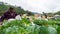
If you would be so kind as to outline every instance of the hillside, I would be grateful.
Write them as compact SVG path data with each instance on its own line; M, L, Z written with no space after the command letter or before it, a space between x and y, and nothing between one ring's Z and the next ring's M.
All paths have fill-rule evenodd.
M3 13L7 10L8 10L9 6L10 8L11 6L12 5L7 5L2 2L0 2L0 16L4 14ZM14 7L14 8L18 14L22 14L20 13L24 14L29 12L29 11L25 11L23 8L14 6L11 7ZM31 13L32 12L30 12L30 13Z

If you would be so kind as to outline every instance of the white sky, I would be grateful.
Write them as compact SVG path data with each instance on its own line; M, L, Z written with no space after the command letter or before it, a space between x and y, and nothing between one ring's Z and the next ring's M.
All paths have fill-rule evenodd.
M1 1L5 2L12 5L21 6L23 9L28 10L34 12L38 12L39 13L44 12L48 13L49 12L55 12L60 10L60 0L0 0Z

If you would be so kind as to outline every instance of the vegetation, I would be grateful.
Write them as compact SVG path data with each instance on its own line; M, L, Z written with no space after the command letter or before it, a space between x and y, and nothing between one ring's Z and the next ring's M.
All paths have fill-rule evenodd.
M53 14L57 15L55 14L60 15L60 11L57 12Z
M45 20L33 19L33 21L32 21L34 25L33 26L30 20L26 18L22 18L21 20L15 20L10 22L6 21L3 22L2 26L0 26L0 34L60 34L60 19L51 20L51 19L47 21ZM32 15L34 14L28 11L29 10L26 11L24 10L20 7L15 7L13 6L18 14L28 14ZM2 14L7 10L9 10L7 9L11 6L2 4L0 6L0 15L4 15ZM53 14L49 13L47 13L51 16ZM60 16L59 12L56 14L59 14Z
M47 20L34 20L33 18L33 21L35 25L32 25L30 21L26 18L22 18L22 20L15 20L10 22L4 21L2 26L0 28L0 34L46 34L44 33L49 34L60 34L60 26L57 24L55 24L59 21L53 20L55 21L50 20L46 21Z

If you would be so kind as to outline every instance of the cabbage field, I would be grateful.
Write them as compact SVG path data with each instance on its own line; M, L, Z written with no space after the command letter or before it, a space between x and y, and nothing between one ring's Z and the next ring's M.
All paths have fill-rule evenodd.
M15 20L10 22L6 21L3 22L2 26L0 26L0 34L60 34L60 22L59 24L60 20L60 19L52 20L47 20L49 21L43 20L33 19L33 23L29 20L27 18L23 18L20 20Z

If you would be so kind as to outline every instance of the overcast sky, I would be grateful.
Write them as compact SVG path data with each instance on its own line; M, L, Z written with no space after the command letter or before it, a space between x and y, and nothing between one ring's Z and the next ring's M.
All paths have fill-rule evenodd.
M60 0L0 0L0 1L5 2L12 5L21 6L23 9L28 10L34 12L38 12L39 13L44 12L48 12L46 13L51 12L55 12L60 10Z

